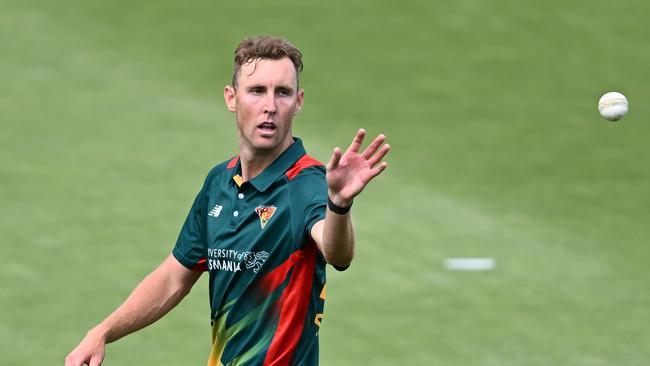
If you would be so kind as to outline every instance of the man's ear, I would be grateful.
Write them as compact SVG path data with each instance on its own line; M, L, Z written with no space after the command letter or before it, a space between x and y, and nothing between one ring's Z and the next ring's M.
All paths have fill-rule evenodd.
M236 92L235 88L229 85L227 85L224 89L224 99L227 107L229 111L234 112L236 112Z
M297 97L297 106L295 111L294 114L295 115L297 114L302 110L304 102L304 89L300 89L298 92Z

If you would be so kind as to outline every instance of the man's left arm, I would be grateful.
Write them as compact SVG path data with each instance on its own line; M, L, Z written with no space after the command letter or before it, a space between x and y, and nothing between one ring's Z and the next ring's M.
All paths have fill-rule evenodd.
M347 268L351 262L354 255L354 232L350 214L350 209L355 197L361 193L368 183L386 169L387 163L382 160L391 147L386 143L384 134L378 135L363 152L359 153L365 134L364 130L360 128L348 149L343 153L337 146L326 167L326 175L328 190L328 203L325 218L312 226L311 235L328 263L338 268Z

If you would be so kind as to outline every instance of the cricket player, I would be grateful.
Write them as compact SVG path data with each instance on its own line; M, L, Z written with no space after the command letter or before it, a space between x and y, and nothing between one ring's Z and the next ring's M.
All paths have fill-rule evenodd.
M307 154L301 140L292 135L292 120L303 108L304 90L300 88L299 74L303 66L301 52L284 39L265 36L245 39L236 48L232 83L224 88L225 105L235 116L239 141L239 154L212 168L191 207L171 254L137 286L126 300L109 316L89 331L80 343L65 359L65 366L102 365L105 353L105 346L160 319L183 299L204 272L208 272L211 309L212 339L207 365L318 365L318 332L322 320L326 288L325 267L329 264L340 271L346 269L353 259L355 240L350 214L353 202L370 181L386 169L387 163L382 160L389 150L383 135L379 135L362 151L365 130L359 129L346 151L336 148L326 166Z

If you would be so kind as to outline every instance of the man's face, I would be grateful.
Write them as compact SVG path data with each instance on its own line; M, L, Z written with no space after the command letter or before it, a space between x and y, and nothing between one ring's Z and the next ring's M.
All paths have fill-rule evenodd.
M242 65L237 80L237 89L227 85L224 91L224 97L229 110L236 113L236 118L240 141L240 149L247 149L251 152L272 152L278 150L282 151L291 144L292 140L291 126L293 117L302 107L304 91L297 89L297 75L294 65L288 57L277 60L261 59Z

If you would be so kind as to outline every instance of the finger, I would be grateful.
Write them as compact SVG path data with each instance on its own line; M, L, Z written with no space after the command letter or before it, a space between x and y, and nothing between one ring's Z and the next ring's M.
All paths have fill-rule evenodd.
M101 366L103 359L104 358L100 355L93 355L91 359L90 358L89 366Z
M86 363L81 360L73 359L69 359L71 360L66 359L65 366L82 366L86 364Z
M345 153L349 152L358 153L359 150L363 142L364 136L365 138L365 132L367 132L363 129L359 129L353 140L351 144Z
M388 165L387 162L381 162L379 165L374 168L370 170L368 182L373 179L380 174L386 169Z
M69 355L67 358L66 356L65 362L65 366L75 366L75 363L74 362L70 357Z
M367 159L369 159L377 150L386 139L385 135L381 134L375 138L372 142L364 151L362 155L363 156Z
M331 170L336 169L338 166L342 155L341 152L340 148L336 147L334 150L332 155L326 167L328 171Z
M75 352L73 352L66 357L65 362L65 366L82 366L84 363L72 354Z
M381 161L382 161L385 156L389 151L390 149L390 145L388 144L384 144L380 150L369 159L368 160L368 164L372 167L379 163Z

